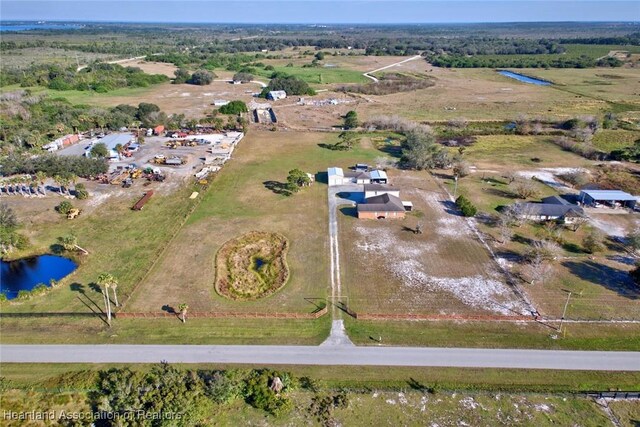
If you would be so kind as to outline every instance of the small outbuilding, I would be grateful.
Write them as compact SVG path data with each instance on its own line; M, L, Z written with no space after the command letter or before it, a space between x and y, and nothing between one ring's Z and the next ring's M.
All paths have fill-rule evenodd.
M285 99L287 96L286 91L282 90L277 90L273 91L269 91L267 95L267 99L275 101L282 99Z
M341 185L345 184L345 177L343 169L338 167L331 167L327 169L328 177L328 185L331 186ZM347 179L346 183L351 182Z

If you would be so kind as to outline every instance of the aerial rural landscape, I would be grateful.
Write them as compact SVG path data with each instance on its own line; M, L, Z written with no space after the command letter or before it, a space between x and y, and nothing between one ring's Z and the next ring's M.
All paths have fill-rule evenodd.
M439 24L272 24L95 22L67 19L2 20L0 29L0 402L3 425L142 425L201 426L205 425L640 426L640 10L629 2L628 22L558 22Z

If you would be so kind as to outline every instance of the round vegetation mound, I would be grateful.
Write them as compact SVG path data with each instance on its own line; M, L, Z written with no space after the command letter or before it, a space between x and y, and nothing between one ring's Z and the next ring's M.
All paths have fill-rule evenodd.
M264 232L251 232L228 241L219 250L216 259L216 275L215 288L220 295L235 300L253 300L265 297L275 292L285 285L289 277L289 271L286 261L286 256L289 245L288 240L280 234Z

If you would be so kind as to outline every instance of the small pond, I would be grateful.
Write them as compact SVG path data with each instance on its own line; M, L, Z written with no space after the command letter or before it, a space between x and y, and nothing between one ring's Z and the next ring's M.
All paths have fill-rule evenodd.
M553 83L543 80L530 77L520 74L505 70L499 70L498 73L504 76L515 79L522 82L532 84L544 86L549 86Z
M27 258L8 262L0 261L0 292L4 293L8 299L13 299L17 297L19 291L24 290L32 290L37 284L44 284L49 286L51 280L59 280L66 276L75 270L77 266L72 260L60 256L50 255L42 255L37 257Z
M254 269L258 271L263 267L266 262L263 258L257 257L255 258L254 259Z

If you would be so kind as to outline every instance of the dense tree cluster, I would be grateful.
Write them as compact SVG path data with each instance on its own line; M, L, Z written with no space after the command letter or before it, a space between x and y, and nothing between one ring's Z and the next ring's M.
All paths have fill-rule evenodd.
M152 75L144 73L139 67L123 67L117 64L95 63L79 71L72 67L65 68L54 64L42 65L34 65L29 70L7 69L0 73L0 85L18 84L23 87L40 86L55 90L68 90L91 91L105 93L118 88L131 87L144 87L168 81L167 77L163 75Z
M121 128L134 126L151 127L159 124L170 125L176 125L183 121L183 117L179 116L168 117L157 105L148 103L141 103L136 107L124 104L107 109L82 105L74 105L62 98L54 98L30 95L29 91L18 91L0 95L0 155L12 152L39 148L46 143L65 134L81 132L97 129L110 130L117 130Z
M234 100L225 105L221 106L218 111L223 114L234 115L240 114L248 111L246 103L240 100Z
M274 73L268 86L263 89L260 96L265 98L269 91L284 90L289 95L315 95L315 91L304 81L296 77L280 73Z
M235 74L234 75L232 79L235 81L239 81L243 83L247 83L253 81L254 77L251 73L242 71Z
M0 257L14 249L23 249L28 246L29 242L28 238L22 234L17 232L17 230L19 223L16 215L12 208L7 203L0 203Z
M128 414L138 414L143 411L156 417L134 417L135 425L145 426L168 425L182 426L207 425L215 413L214 404L227 404L240 399L254 407L275 415L280 415L290 410L293 405L287 393L296 386L296 381L287 373L276 372L266 369L246 371L179 370L165 363L153 367L150 371L133 371L127 368L121 369L114 368L99 373L96 390L90 394L92 404L103 420L125 420Z
M634 144L630 146L625 148L626 149L615 150L610 153L610 157L614 160L624 160L633 162L640 163L640 138L634 142Z
M107 172L108 168L106 161L102 158L98 158L94 159L81 156L60 156L49 153L33 157L16 154L12 154L1 159L0 176L8 176L18 174L35 174L38 172L43 172L48 176L64 175L71 174L82 177L91 177Z
M401 163L405 168L419 170L439 168L448 168L451 164L451 160L447 150L437 143L434 137L431 133L418 130L413 130L406 133L406 140L401 144L402 152Z
M215 77L217 77L215 73L205 70L196 70L187 81L187 83L195 85L208 85L212 83Z

